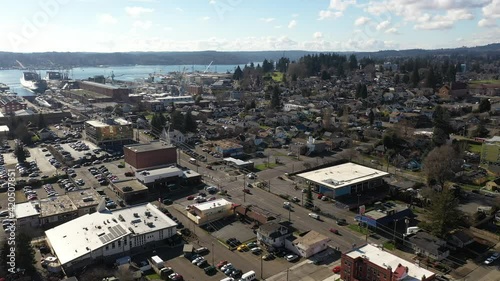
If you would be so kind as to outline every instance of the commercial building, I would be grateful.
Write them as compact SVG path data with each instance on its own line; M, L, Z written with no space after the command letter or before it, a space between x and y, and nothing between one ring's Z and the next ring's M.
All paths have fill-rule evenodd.
M112 212L105 208L105 203L102 199L97 212L77 218L59 226L46 231L47 241L66 274L70 273L90 264L109 261L128 254L135 249L152 249L164 240L176 234L176 223L151 204L138 205Z
M175 146L170 145L166 145L160 142L155 142L148 144L137 144L124 146L124 161L132 167L137 170L141 170L145 169L158 167L175 164L177 163L177 151Z
M206 202L192 205L190 209L187 213L188 218L198 225L203 225L229 216L233 214L233 203L221 198L216 200Z
M85 132L86 138L95 144L99 146L105 144L128 144L132 142L133 136L133 130L132 123L120 118L114 119L109 119L102 121L94 120L86 121L84 125Z
M357 221L366 223L369 226L375 228L379 227L392 225L396 222L404 224L406 218L410 218L414 216L410 209L406 205L402 205L391 203L387 203L375 202L373 210L356 216Z
M435 279L435 274L428 270L420 267L412 262L400 258L376 246L367 244L342 254L341 263L341 279L345 281L370 280L391 281L431 281Z
M156 100L163 104L164 107L170 106L170 105L182 102L183 103L193 103L194 105L194 101L192 96L164 96L166 97L162 97L156 98Z
M243 150L243 146L239 144L230 141L224 140L214 141L213 143L215 147L215 151L222 155L224 157L231 157L236 156L243 155L244 151Z
M135 202L142 202L146 201L149 197L149 192L148 187L144 185L135 179L131 179L133 180L121 181L116 182L110 184L110 188L123 200L129 205Z
M26 230L30 229L27 227L53 227L83 215L95 212L99 201L100 197L97 193L90 189L86 190L83 190L68 192L64 195L44 199L36 201L30 201L16 204L16 217L18 221L18 225L22 227Z
M130 92L130 89L125 87L119 87L114 85L106 84L99 83L90 81L78 81L79 88L85 90L91 91L96 93L110 97L115 101L124 101L128 100L128 96Z
M305 180L307 184L311 185L316 191L325 195L331 198L336 198L356 194L360 194L380 186L383 185L383 177L389 175L388 173L375 169L352 163L346 163L338 165L299 174L297 176Z
M293 240L289 239L291 245L286 248L290 249L301 256L307 258L312 256L322 251L326 250L331 239L328 237L313 230L311 230L306 234Z

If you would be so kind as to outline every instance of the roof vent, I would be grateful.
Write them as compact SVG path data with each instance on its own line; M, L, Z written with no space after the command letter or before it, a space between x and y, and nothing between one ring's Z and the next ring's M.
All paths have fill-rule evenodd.
M139 214L137 213L132 214L135 216L133 217L139 217Z

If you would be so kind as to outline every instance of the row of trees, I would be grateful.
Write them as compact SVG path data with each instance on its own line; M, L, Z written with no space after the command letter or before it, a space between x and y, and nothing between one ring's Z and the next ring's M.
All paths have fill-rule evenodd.
M166 116L162 113L158 112L154 113L152 117L151 122L152 131L157 134L160 134L169 122L170 129L174 129L178 130L183 133L190 132L196 132L197 128L197 124L192 115L190 111L183 113L174 109L171 114Z

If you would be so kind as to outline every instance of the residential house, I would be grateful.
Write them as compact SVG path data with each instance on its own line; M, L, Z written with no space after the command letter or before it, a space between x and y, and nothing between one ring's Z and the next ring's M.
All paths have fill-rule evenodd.
M258 242L271 248L280 248L285 246L285 241L288 237L292 235L292 234L288 227L287 227L275 222L268 222L268 223L261 225L257 231L257 240Z
M449 250L446 246L446 241L445 241L425 232L419 232L412 236L407 239L411 243L412 247L416 254L420 254L427 257L431 258L435 260L441 260L449 256Z
M459 230L452 233L447 240L449 244L455 247L459 248L463 248L470 244L474 242L474 241L473 237L463 230Z
M328 237L313 230L311 230L306 234L291 241L289 244L287 239L287 248L305 258L308 258L328 248L328 243L332 240Z

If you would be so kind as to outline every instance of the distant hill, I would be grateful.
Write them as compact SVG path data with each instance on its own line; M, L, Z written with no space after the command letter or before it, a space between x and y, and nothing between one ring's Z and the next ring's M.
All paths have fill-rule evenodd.
M0 52L0 67L5 68L19 67L16 60L22 62L25 66L39 68L44 67L59 66L63 67L111 65L117 66L120 65L207 65L211 62L218 65L228 65L245 64L251 62L261 62L265 59L277 61L282 56L288 57L292 61L297 60L307 54L320 53L311 51L253 51L231 52L205 51L197 52L132 52L110 53L62 52L22 53ZM420 49L398 50L385 50L374 52L335 52L348 55L354 53L358 58L367 57L371 57L375 59L402 57L450 55L461 56L471 56L500 55L500 43L496 43L483 46L442 49L428 50ZM326 53L336 53L334 52L323 52Z

